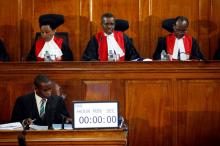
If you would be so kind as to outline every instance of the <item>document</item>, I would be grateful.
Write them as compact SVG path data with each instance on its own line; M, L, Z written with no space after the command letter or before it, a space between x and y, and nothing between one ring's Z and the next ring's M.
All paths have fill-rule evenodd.
M48 126L44 126L36 125L33 124L29 126L30 128L30 130L48 130ZM62 125L60 124L52 124L53 129L56 130L61 130L62 129ZM72 130L73 128L72 129L72 124L64 124L64 129L68 130Z
M53 124L54 131L55 130L61 130L62 128L62 124ZM64 129L67 130L72 130L73 128L72 129L72 124L64 124Z
M0 124L0 130L23 130L23 127L21 123L19 122L14 122L12 123Z
M30 130L48 130L48 126L44 126L31 124L30 126L29 124Z

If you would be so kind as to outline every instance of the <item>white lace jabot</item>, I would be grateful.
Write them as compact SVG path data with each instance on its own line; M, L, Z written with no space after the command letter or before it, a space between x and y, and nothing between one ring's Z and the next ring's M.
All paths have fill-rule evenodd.
M54 40L54 36L50 41L46 42L45 43L42 49L38 55L38 57L43 58L44 58L45 52L48 51L50 55L56 56L57 57L61 57L63 54L61 50L58 46Z
M108 51L109 53L109 50L114 50L112 51L116 53L114 54L117 54L121 57L125 55L121 48L117 42L114 37L114 33L113 33L109 35L105 33L103 34L107 37L107 41Z

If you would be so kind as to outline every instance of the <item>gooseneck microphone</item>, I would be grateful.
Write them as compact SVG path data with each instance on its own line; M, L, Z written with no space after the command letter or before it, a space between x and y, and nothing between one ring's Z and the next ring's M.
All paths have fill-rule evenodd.
M65 115L61 114L62 122L62 129L64 129L64 124L66 123L66 119L67 117Z
M26 142L25 137L26 132L25 129L24 129L21 134L19 134L17 138L19 146L26 146Z

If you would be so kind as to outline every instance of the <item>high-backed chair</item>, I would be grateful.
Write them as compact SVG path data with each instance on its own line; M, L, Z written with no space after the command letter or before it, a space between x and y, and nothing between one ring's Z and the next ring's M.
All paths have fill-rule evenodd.
M173 25L175 24L176 18L169 18L162 21L162 28L163 28L169 32L171 33L175 30L173 30Z
M124 32L125 31L129 28L129 24L127 20L120 19L116 19L115 22L115 29L116 31L120 31Z

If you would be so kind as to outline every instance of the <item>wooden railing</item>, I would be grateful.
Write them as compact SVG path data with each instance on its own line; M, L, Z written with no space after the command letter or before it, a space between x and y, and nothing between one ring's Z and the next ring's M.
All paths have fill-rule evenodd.
M86 146L90 145L93 146L97 145L102 146L126 146L127 142L127 139L126 132L120 129L115 129L111 130L84 130L80 131L72 130L60 130L50 131L52 130L44 131L27 131L25 135L25 140L23 139L21 140L25 141L27 146L80 146ZM0 131L0 146L5 146L9 145L12 146L16 146L18 145L18 141L17 136L21 135L21 131Z

